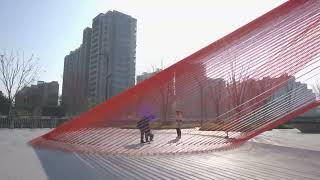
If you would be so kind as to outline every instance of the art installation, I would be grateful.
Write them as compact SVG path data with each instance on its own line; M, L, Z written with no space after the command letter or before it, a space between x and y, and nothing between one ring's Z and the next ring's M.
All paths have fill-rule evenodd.
M262 16L158 73L152 77L123 92L62 125L48 133L31 141L30 144L36 147L83 153L99 153L119 155L149 155L176 154L205 152L233 148L266 131L276 127L320 105L314 94L299 82L312 79L319 73L320 47L320 0L292 0L285 3ZM152 142L140 146L140 132L137 126L137 122L144 117L148 118L154 138ZM182 112L182 122L181 139L174 139L176 135L175 125L176 121L176 111ZM169 142L163 137L172 137L173 141Z

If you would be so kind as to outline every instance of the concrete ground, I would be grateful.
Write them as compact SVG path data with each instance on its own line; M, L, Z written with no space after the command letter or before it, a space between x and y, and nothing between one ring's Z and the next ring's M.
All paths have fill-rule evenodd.
M231 146L233 147L233 138L231 137L239 136L239 133L233 132L228 133L230 138L226 138L226 133L221 131L199 131L198 128L190 129L182 129L182 138L176 138L177 134L175 129L159 130L153 130L154 138L153 142L141 143L140 140L141 135L139 130L135 129L104 128L98 129L86 129L78 131L69 132L65 137L59 137L61 138L65 138L69 140L69 144L64 144L64 147L80 149L86 152L97 152L105 154L114 155L146 156L147 155L169 155L192 154L204 152L211 152L209 151L225 148ZM45 143L55 143L46 140Z
M117 155L85 154L69 153L58 151L54 151L43 149L35 149L25 144L30 140L49 131L49 129L17 129L13 130L7 129L0 129L0 180L65 180L114 179L238 179L312 179L316 180L320 179L320 134L301 134L297 129L289 130L275 130L266 132L246 143L238 148L232 150L206 153L167 155L145 156L131 156ZM149 146L155 147L161 142L169 143L168 147L174 147L178 143L187 145L188 136L183 137L180 141L176 142L172 141L175 135L169 131L163 137L155 140L154 144L146 145L145 148ZM199 138L199 141L208 142L203 136L194 136L191 138ZM137 144L134 139L131 145ZM165 132L155 132L156 135Z

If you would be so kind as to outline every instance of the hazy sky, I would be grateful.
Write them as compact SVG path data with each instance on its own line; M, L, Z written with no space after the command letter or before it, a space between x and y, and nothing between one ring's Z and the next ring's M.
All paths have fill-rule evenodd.
M137 19L137 54L136 64L137 74L147 71L151 71L153 67L161 67L161 62L166 67L180 60L186 56L207 45L281 4L286 0L183 0L110 0L0 0L0 20L1 24L0 33L0 49L9 52L13 49L22 51L26 54L34 54L40 58L40 63L42 70L39 80L50 81L59 81L61 89L62 80L64 56L79 46L82 40L82 31L87 26L91 27L92 19L100 13L104 13L110 10L116 10L130 15Z

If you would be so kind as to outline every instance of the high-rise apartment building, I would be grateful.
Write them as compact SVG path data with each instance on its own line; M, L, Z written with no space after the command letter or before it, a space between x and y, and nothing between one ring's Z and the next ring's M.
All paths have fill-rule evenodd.
M83 41L80 47L65 57L63 82L62 103L69 115L70 114L77 114L86 110L89 106L93 106L102 102L111 97L120 93L135 84L135 60L136 38L136 19L122 13L115 11L109 11L104 14L100 14L93 19L92 28L86 28L83 32Z
M88 94L92 105L98 104L123 91L135 84L135 71L136 27L136 19L132 18L132 17L116 11L110 11L105 14L100 14L93 19L92 28L91 48L90 53L89 80L89 89Z
M86 108L88 100L88 87L89 69L90 56L91 42L91 38L92 32L91 28L88 28L88 27L84 29L83 34L83 39L81 47L80 62L81 60L81 69L80 74L81 78L80 83L81 87L82 87L80 91L81 95L82 110Z
M79 105L77 102L80 95L79 91L79 83L78 85L80 75L79 73L80 55L80 48L70 52L69 55L65 56L64 63L63 83L62 96L62 105L65 111L70 113L74 113L77 112L78 106Z
M62 95L62 103L64 110L70 114L76 114L82 112L87 109L88 95L87 97L88 87L88 78L89 62L91 42L91 28L85 28L83 32L83 40L80 48L70 52L70 54L65 57L64 64L63 86Z

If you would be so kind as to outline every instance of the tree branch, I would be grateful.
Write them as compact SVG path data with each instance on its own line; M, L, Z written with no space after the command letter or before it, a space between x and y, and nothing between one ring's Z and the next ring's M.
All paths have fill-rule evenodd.
M39 71L39 69L37 65L36 60L33 55L28 59L26 60L23 53L21 58L21 56L19 52L18 52L14 54L13 51L9 55L5 54L1 56L0 65L0 82L4 87L7 92L6 92L12 106L16 96L21 89L31 84L35 79Z

